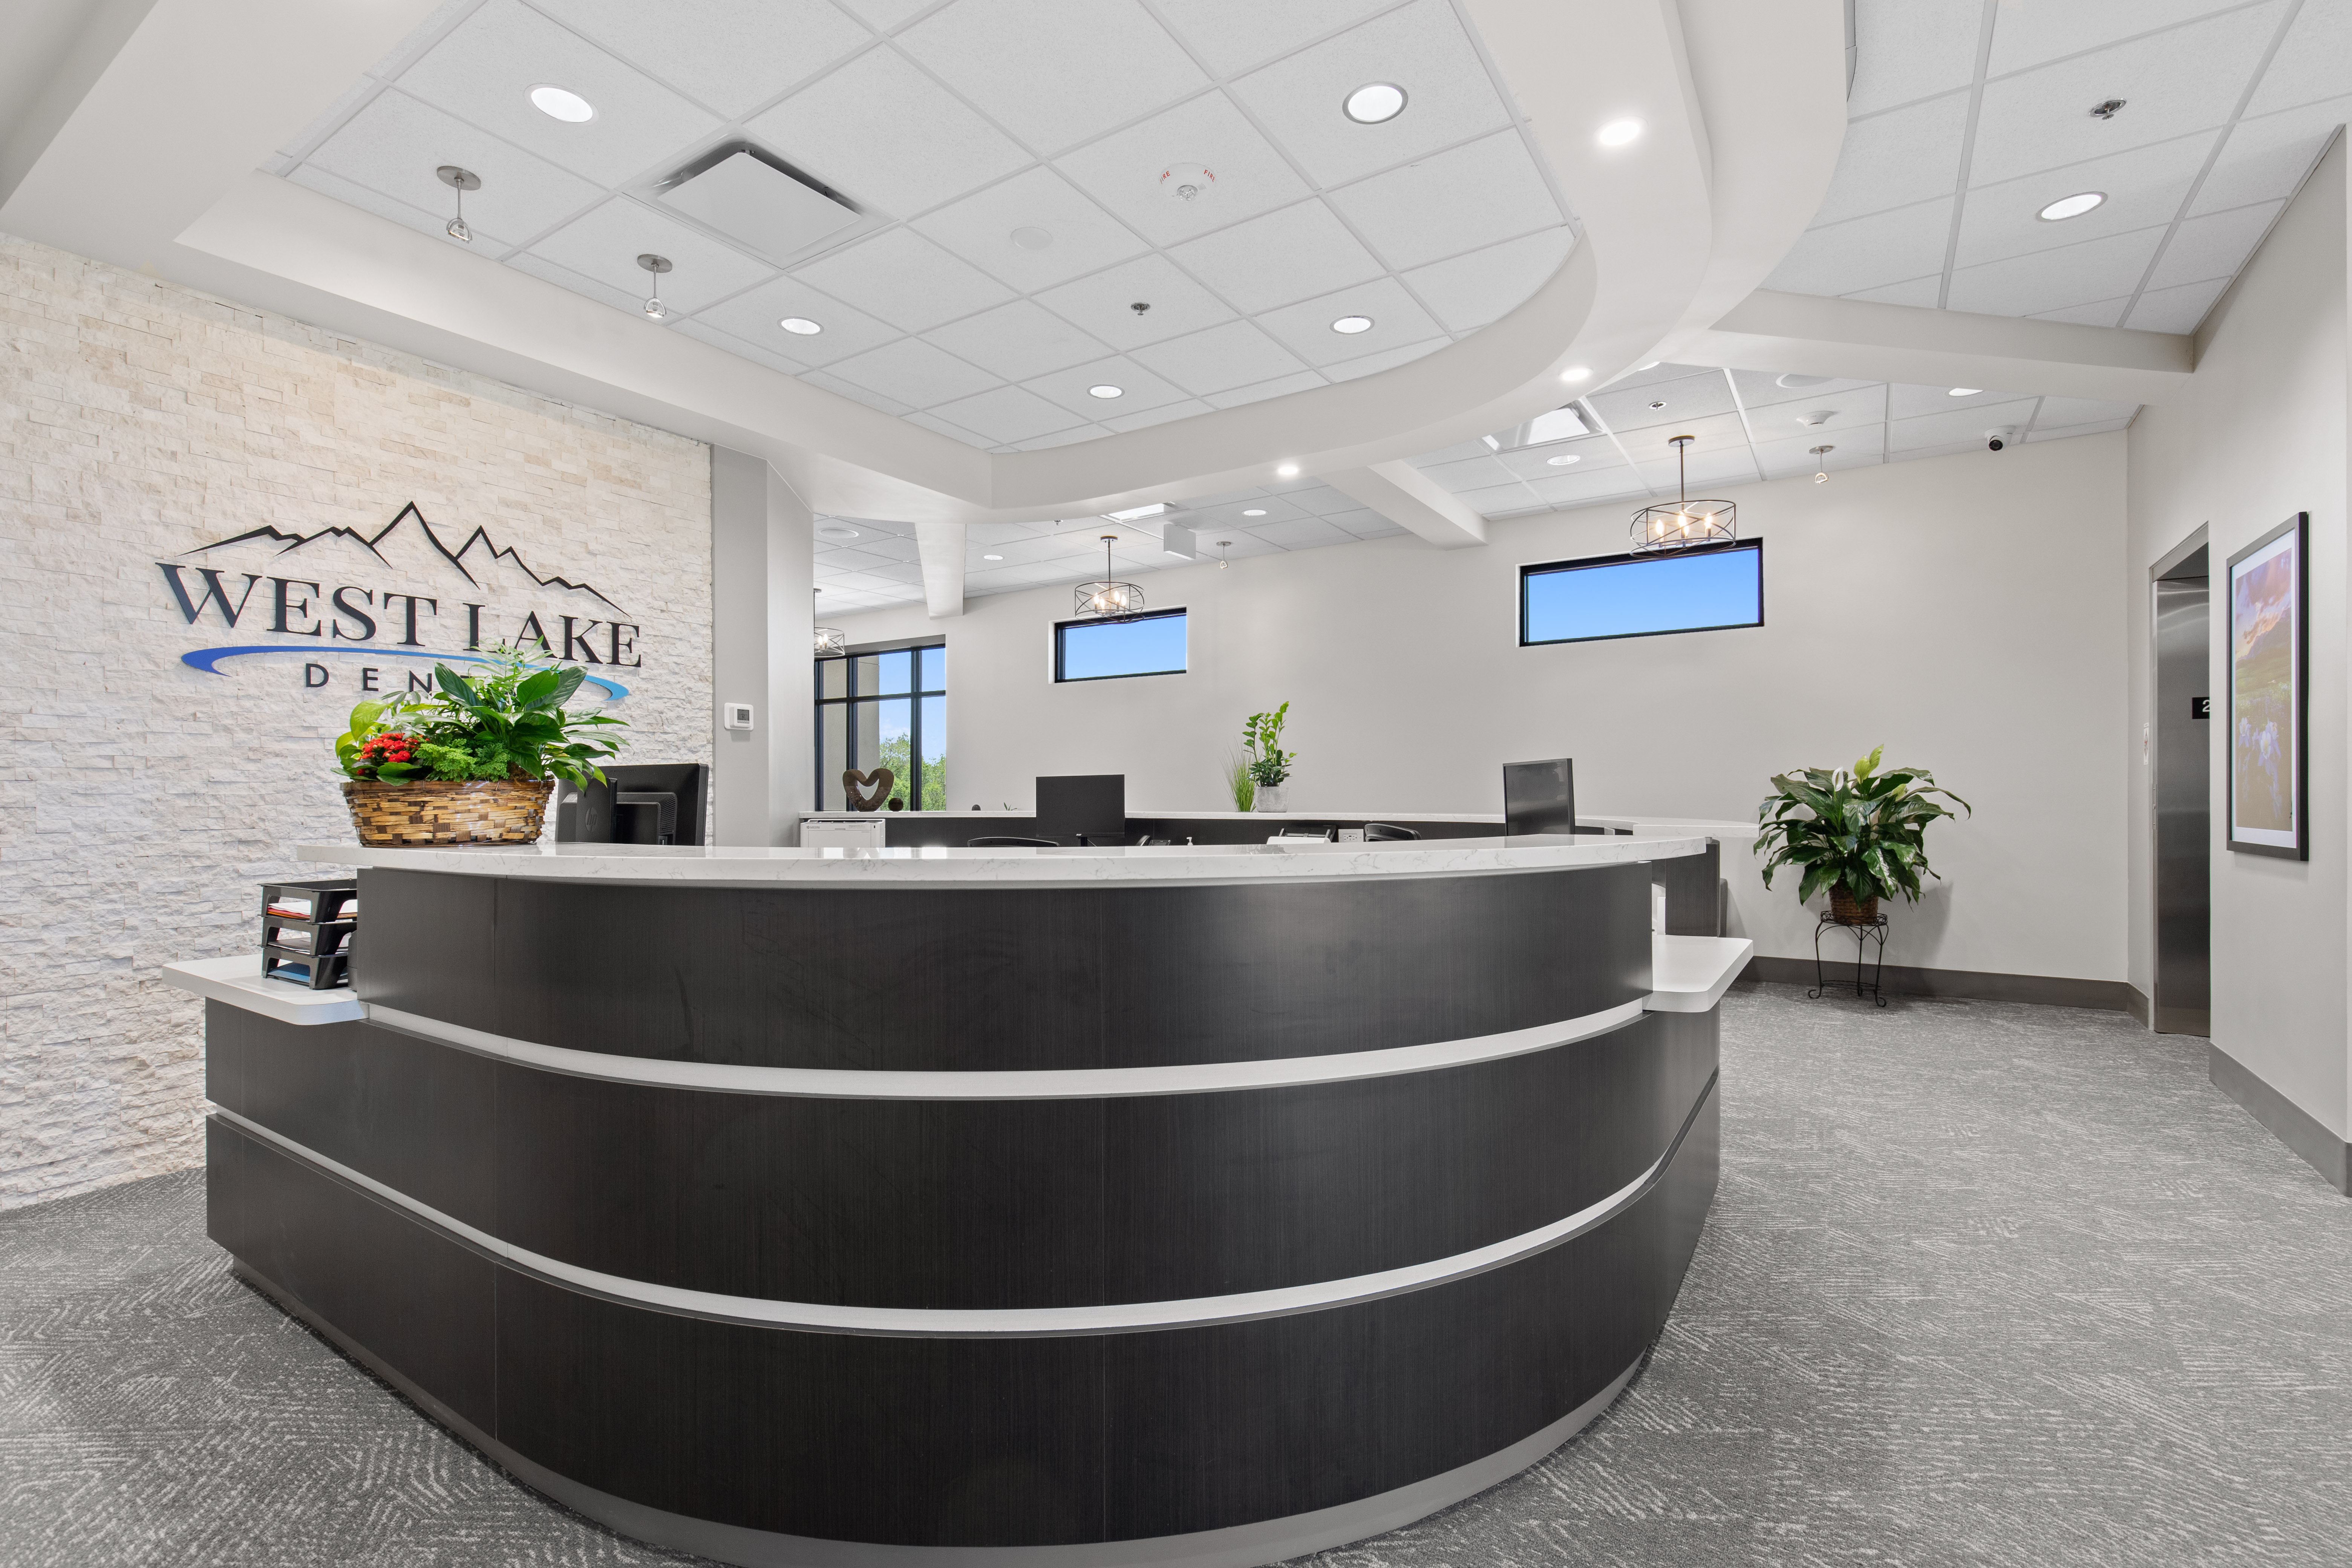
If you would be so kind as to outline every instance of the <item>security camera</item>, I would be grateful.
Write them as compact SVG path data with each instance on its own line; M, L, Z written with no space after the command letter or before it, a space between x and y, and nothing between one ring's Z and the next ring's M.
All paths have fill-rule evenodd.
M2008 443L2015 439L2017 433L2017 427L2005 426L1987 430L1988 449L1994 452L2002 451Z

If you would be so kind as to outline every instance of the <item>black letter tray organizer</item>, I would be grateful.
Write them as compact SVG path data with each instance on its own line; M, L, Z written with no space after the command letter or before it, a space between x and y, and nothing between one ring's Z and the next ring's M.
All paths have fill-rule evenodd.
M326 879L263 884L262 935L263 975L320 990L347 985L358 904L357 882L352 879Z

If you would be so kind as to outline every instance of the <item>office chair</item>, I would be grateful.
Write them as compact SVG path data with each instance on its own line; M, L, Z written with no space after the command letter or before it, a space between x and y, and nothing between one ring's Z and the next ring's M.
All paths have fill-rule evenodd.
M1364 826L1364 837L1367 842L1417 840L1421 837L1417 831L1398 826L1376 822L1367 822Z
M1055 840L1021 837L980 837L968 839L967 847L1060 847Z

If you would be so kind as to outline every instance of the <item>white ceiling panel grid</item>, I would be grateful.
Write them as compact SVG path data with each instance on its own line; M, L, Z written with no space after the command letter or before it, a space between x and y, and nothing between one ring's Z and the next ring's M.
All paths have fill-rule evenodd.
M1774 289L2095 324L2194 328L2183 313L2197 298L2209 305L2252 252L2352 108L2352 0L1856 0L1857 62L1846 146L1831 189L1811 227L1766 283ZM2055 200L2086 192L2105 199L2084 215L2052 222L2037 216ZM2112 100L2123 105L2108 116L2091 111Z
M651 250L676 263L658 286L672 325L716 346L976 444L1009 450L1308 390L1432 353L1504 317L1555 273L1574 243L1575 223L1459 10L1447 0L450 0L270 165L271 171L425 233L439 233L455 204L432 171L452 162L483 176L466 206L477 253L631 312L652 292L635 256ZM824 187L861 216L798 254L754 255L695 216L655 204L679 174L742 147ZM1118 354L1135 367L1118 412L1040 429L1034 384ZM1376 126L1346 118L1345 95L1374 80L1405 89L1405 112ZM585 122L558 121L530 102L542 84L579 94L594 110ZM1375 331L1350 339L1329 329L1339 313L1373 314ZM1307 317L1362 289L1365 301ZM785 318L818 323L816 334L787 331Z

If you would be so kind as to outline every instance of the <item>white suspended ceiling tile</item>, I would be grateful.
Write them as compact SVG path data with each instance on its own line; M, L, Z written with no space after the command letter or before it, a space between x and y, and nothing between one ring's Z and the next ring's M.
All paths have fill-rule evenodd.
M1921 4L1921 0L1856 0L1853 13L1857 55L1856 71L1846 106L1851 116L1862 116L1949 90L1968 88L1973 79L1984 11L1980 5L1966 3Z
M1018 170L1033 160L1020 145L889 47L863 54L750 122L745 129L762 147L836 190L855 205L904 219Z
M260 165L267 172L285 174L383 88L383 83L372 76L362 76L337 98L334 103L319 114L299 132L280 146L271 159Z
M930 412L999 443L1021 442L1069 428L1081 421L1068 411L1021 387L1003 386L936 407Z
M1456 491L1456 499L1482 516L1490 517L1538 508L1545 504L1538 493L1527 484L1515 482L1493 488Z
M1187 400L1188 393L1125 356L1113 356L1031 379L1024 384L1028 389L1070 411L1075 416L1117 426L1118 418L1138 411ZM1121 394L1115 398L1096 398L1088 389L1097 385L1117 386Z
M1572 470L1580 473L1624 467L1627 461L1614 440L1607 437L1594 437L1504 451L1494 458L1516 478L1529 481L1565 475Z
M331 173L314 163L304 163L284 176L289 182L456 247L462 244L446 236L446 215L425 211ZM477 254L494 260L511 248L511 238L493 234L486 226L476 225L467 214L474 236L470 247Z
M1318 373L1307 371L1226 392L1204 395L1204 400L1218 408L1239 406L1328 384L1326 379Z
M2243 0L2069 0L2063 5L2004 5L1998 10L1989 74L2000 76L2231 9Z
M1391 4L1394 0L1283 0L1277 5L1263 0L1160 0L1158 10L1177 33L1219 75L1228 77L1355 23Z
M1857 398L1880 384L1856 380L1827 379L1816 384L1785 387L1779 384L1779 377L1772 373L1738 370L1731 373L1737 385L1740 403L1752 411L1781 404ZM1880 395L1874 389L1869 395Z
M1153 254L1038 294L1037 301L1116 349L1129 350L1195 331L1235 319L1233 310L1160 255ZM1139 312L1133 307L1139 303L1150 308Z
M656 293L674 312L691 313L774 275L773 268L661 213L626 197L614 197L530 246L531 254L619 290L634 293L639 302ZM637 256L650 253L671 259L675 269L657 277L637 266Z
M1259 70L1234 84L1233 90L1318 184L1333 187L1422 157L1510 123L1511 116L1454 8L1446 0L1417 0ZM1342 107L1349 92L1373 82L1390 82L1404 89L1408 101L1402 112L1381 123L1365 124L1349 119Z
M1486 326L1526 301L1555 274L1576 242L1572 233L1564 224L1405 273L1404 281L1450 331L1465 331Z
M515 252L503 258L502 265L637 317L652 329L657 324L642 316L641 308L645 296L631 294L526 252Z
M2147 279L2147 289L2158 289L2208 279L2233 278L2261 241L2285 204L2273 201L2187 219L2177 225Z
M2230 279L2221 278L2144 292L2125 318L2124 325L2137 330L2186 334L2196 330L2229 285Z
M1595 504L1612 499L1623 499L1635 505L1647 501L1650 492L1638 472L1629 466L1621 465L1614 468L1586 472L1580 469L1556 470L1550 477L1530 481L1528 487L1542 504L1553 507Z
M2223 125L2229 121L2274 29L2284 0L2263 3L1988 83L1983 92L1971 168L1973 182L2001 181ZM2098 120L2086 110L2107 98L2126 99L2126 108L2110 120Z
M489 0L398 78L402 89L521 146L548 161L608 186L619 185L680 154L720 128L720 120L515 0ZM530 89L546 83L582 95L597 111L591 121L572 124L555 120L529 102Z
M1242 222L1171 248L1171 258L1245 315L1256 313L1380 276L1385 270L1323 201L1316 198Z
M826 0L663 0L656 5L639 0L536 0L537 8L604 46L614 53L726 118L740 115L824 69L867 42L871 35Z
M1521 478L1496 456L1490 455L1449 462L1418 465L1423 472L1451 491L1460 492L1509 484Z
M1336 383L1358 379L1416 361L1448 346L1452 340L1439 337L1321 367L1327 380Z
M2127 428L2130 421L2118 419L2061 427L2044 428L2037 427L2027 434L2025 439L2030 442L2073 438L2077 437L2106 433Z
M1367 540L1402 535L1408 531L1370 509L1358 508L1348 511L1328 515L1324 521L1339 529L1355 540Z
M849 12L878 32L887 33L934 6L939 0L836 0Z
M1207 331L1135 350L1133 359L1195 396L1203 396L1296 375L1305 368L1301 361L1251 321L1234 321Z
M1324 482L1311 480L1285 488L1280 496L1282 500L1310 514L1328 516L1359 509L1362 504Z
M2015 402L2029 395L1982 389L1967 396L1952 396L1950 388L1901 384L1894 384L1887 389L1886 417L1896 420L2001 405Z
M1704 374L1720 374L1718 367L1658 361L1640 365L1622 374L1604 384L1604 390L1624 390Z
M929 342L1005 379L1017 382L1106 355L1107 347L1030 300L1017 300L930 331L926 336Z
M1835 439L1840 432L1882 424L1887 416L1886 388L1873 385L1860 395L1767 406L1748 411L1748 425L1753 442L1801 438ZM1805 422L1822 416L1815 424Z
M1879 302L1928 308L1937 306L1942 295L1943 276L1939 273L1881 287L1855 291L1843 297L1867 302Z
M1260 315L1256 321L1310 365L1328 366L1444 336L1442 329L1395 279L1387 277ZM1369 330L1350 334L1332 331L1332 321L1352 315L1369 317L1373 324Z
M2305 0L2245 111L2251 118L2340 95L2352 86L2352 5L2346 0Z
M902 335L898 330L829 297L796 276L782 275L698 313L698 321L810 366L820 366L879 346ZM804 335L785 331L779 323L788 318L816 322L823 331Z
M1709 489L1752 480L1761 476L1753 450L1743 442L1735 446L1719 446L1709 449L1693 448L1685 458L1689 500L1721 499L1706 494ZM1660 500L1676 500L1683 488L1684 471L1670 452L1661 458L1637 456L1636 469Z
M2045 396L2041 401L2034 423L2035 430L2127 421L2136 416L2140 405L2132 403L2070 397Z
M1611 431L1622 432L1667 424L1680 424L1733 412L1735 405L1729 386L1719 371L1682 376L1668 382L1654 382L1638 387L1619 388L1594 394L1586 400Z
M1355 542L1355 534L1321 518L1307 518L1292 521L1259 525L1254 531L1260 539L1287 551L1294 551Z
M813 370L801 376L803 382L881 412L904 416L913 412L909 405L884 395L861 384L845 380L828 370Z
M1438 450L1412 457L1406 460L1415 468L1429 468L1442 464L1493 456L1495 450L1481 440L1472 438Z
M1252 497L1194 507L1187 505L1180 521L1186 526L1194 527L1197 536L1211 545L1224 533L1216 531L1255 527L1260 524L1295 520L1314 515L1276 497ZM1254 510L1265 515L1252 518L1244 514Z
M973 395L999 384L996 377L918 338L903 338L897 342L837 362L831 367L833 374L909 407L926 408Z
M2352 116L2352 97L2338 97L2261 119L2247 119L2234 126L2190 207L2191 214L2204 214L2293 195L2340 127Z
M1856 426L1820 438L1802 437L1759 440L1750 449L1761 471L1769 476L1828 471L1879 464L1885 458L1886 426L1882 423ZM1817 457L1809 448L1824 444L1832 445L1833 451Z
M1202 401L1188 399L1150 409L1109 416L1101 422L1117 431L1125 432L1144 428L1213 411L1211 405Z
M1521 136L1513 129L1424 159L1331 193L1328 199L1381 257L1397 269L1411 268L1562 223L1563 218Z
M465 195L465 216L478 245L493 235L509 245L525 243L602 198L599 186L395 89L379 94L309 156L304 166L320 168L426 214L438 214L442 226L457 213L456 192L438 179L436 168L453 163L480 176L482 188Z
M783 374L797 375L810 367L804 363L721 330L702 320L687 318L674 320L670 324L673 331Z
M911 226L956 255L1024 292L1032 292L1139 255L1149 247L1050 168L1041 164L919 218ZM1013 237L1017 230L1034 238L1033 229L1049 237L1043 247L1032 248Z
M1832 226L1807 229L1768 278L1765 287L1777 290L1820 295L1846 295L1938 273L1943 268L1954 204L1948 197Z
M1971 189L1966 200L1955 264L1959 268L2172 222L2210 153L2221 132L2208 131L2016 180ZM2045 207L2063 197L2086 192L2103 193L2107 200L2088 212L2073 218L2047 222L2037 216Z
M1290 164L1223 92L1209 92L1067 153L1055 163L1078 186L1156 245L1165 247L1298 201L1312 194ZM1182 167L1209 170L1216 179L1189 202L1178 195L1182 180L1162 175Z
M1947 301L1950 310L2023 317L2134 291L2167 230L2154 227L2080 244L1955 270Z
M1137 0L957 0L898 36L898 45L1042 156L1091 140L1139 115L1209 85L1209 80L1180 46Z
M1618 439L1631 458L1654 484L1654 468L1662 464L1669 477L1665 482L1670 487L1677 453L1670 437L1686 433L1696 438L1685 451L1694 485L1705 475L1719 473L1727 460L1736 458L1744 461L1749 444L1745 427L1736 414L1720 416L1620 433Z
M800 267L794 276L907 331L920 331L1010 300L1013 291L909 228L891 228Z
M1850 122L1829 191L1812 221L1816 225L1838 222L1950 194L1958 187L1969 106L1968 94L1951 94Z
M2022 398L2007 402L1893 421L1888 429L1889 449L1899 454L1971 441L1981 450L1988 440L1983 432L1995 427L2015 426L2021 433L2033 416L2037 399Z
M2119 325L2124 310L2131 303L2129 297L2120 297L2036 314L2030 319L2053 321L2079 324L2110 327Z

